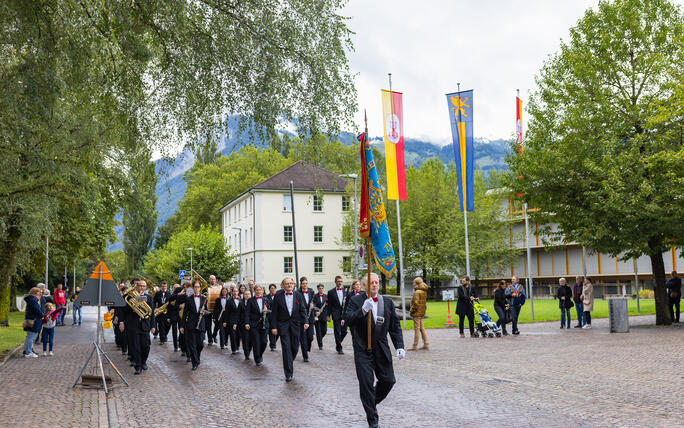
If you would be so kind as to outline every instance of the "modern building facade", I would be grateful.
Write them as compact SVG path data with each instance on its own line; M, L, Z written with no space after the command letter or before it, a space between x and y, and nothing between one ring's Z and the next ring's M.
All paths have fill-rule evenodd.
M295 277L294 237L296 232L298 269L299 275L308 277L310 288L321 282L328 288L334 284L334 277L339 274L345 278L345 284L351 279L351 257L353 246L347 247L341 244L343 220L353 209L353 198L346 193L347 180L334 173L305 162L300 161L255 185L219 209L222 217L222 231L224 238L233 251L240 254L242 277L234 279L240 282L246 282L251 279L260 284L280 283L284 276ZM290 193L290 181L293 181L296 221L293 227Z

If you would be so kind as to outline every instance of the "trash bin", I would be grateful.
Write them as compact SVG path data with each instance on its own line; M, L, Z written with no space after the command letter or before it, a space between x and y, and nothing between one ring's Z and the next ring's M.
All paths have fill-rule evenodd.
M624 333L629 332L628 298L609 298L609 311L610 333Z

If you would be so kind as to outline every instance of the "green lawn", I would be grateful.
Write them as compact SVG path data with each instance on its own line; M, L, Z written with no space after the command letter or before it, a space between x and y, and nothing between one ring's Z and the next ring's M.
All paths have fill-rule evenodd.
M24 317L24 312L11 312L9 315L9 327L0 327L0 358L4 357L4 356L18 345L24 342L26 334L21 327Z
M535 320L531 319L530 302L528 299L523 307L519 317L519 323L535 322L556 321L560 321L560 311L558 307L558 301L554 299L546 300L535 300L534 304ZM425 328L443 328L447 318L447 302L433 302L429 301L427 305L427 317L424 321ZM594 309L591 314L592 318L608 318L608 300L596 300L594 304ZM640 315L655 314L655 305L653 299L640 299ZM492 319L495 321L499 318L493 308L493 300L481 300L481 302L488 310ZM628 300L628 306L630 315L637 315L636 304L636 300ZM455 314L456 305L454 300L451 304L451 313L453 322L458 326L458 318ZM576 311L574 307L571 310L571 317L575 324L576 316ZM407 320L407 329L413 329L413 321Z

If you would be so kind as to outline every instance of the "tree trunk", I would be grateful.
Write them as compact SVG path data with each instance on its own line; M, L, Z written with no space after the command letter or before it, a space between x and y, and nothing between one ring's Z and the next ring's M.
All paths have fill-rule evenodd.
M6 237L0 244L0 326L9 326L8 319L10 307L10 296L11 280L14 276L16 271L17 257L19 249L19 242L21 233L15 222L9 226Z
M667 307L667 298L665 272L662 252L658 251L657 253L649 255L651 260L652 270L654 277L654 291L656 314L656 325L669 325L673 322L671 321ZM657 247L649 242L649 248Z
M10 290L10 306L9 311L12 312L18 311L17 307L16 306L16 290L17 286L16 281L17 283L16 277L13 277L13 280L9 282L11 283Z
M381 272L380 274L381 276L381 294L385 295L386 293L386 278L385 274Z

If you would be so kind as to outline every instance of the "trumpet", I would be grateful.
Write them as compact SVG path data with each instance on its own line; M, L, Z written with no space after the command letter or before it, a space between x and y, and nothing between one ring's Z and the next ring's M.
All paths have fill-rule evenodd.
M129 307L142 319L146 319L151 316L153 311L146 301L142 300L140 301L136 299L142 295L136 291L134 287L130 287L124 295L124 299Z
M155 318L162 314L166 314L168 310L169 301L168 303L168 301L162 305L154 310L154 314Z

